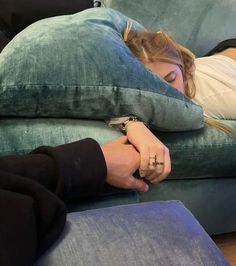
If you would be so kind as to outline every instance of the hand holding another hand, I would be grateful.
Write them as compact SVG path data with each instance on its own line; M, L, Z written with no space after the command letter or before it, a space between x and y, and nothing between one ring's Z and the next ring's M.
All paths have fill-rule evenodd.
M149 188L147 184L143 180L135 178L132 174L140 167L140 156L136 149L131 144L127 144L127 136L121 136L121 137L109 143L102 145L101 146L105 159L107 166L107 175L106 182L111 185L120 188L129 189L133 189L142 192L146 192Z
M140 153L141 158L140 167L139 172L140 170L140 176L148 180L152 183L157 183L161 181L167 177L171 170L171 162L169 153L169 149L156 137L152 133L142 122L136 122L130 123L126 129L128 139L136 148Z

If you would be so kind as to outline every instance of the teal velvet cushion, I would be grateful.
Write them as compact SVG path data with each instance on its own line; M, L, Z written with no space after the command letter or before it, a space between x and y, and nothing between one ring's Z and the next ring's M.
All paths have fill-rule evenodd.
M218 1L214 0L150 0L102 0L103 5L117 10L137 20L149 29L156 31L160 29L169 31L178 41L189 48L199 56L202 56L222 40L231 38L235 38L235 20L236 2L231 0Z
M158 138L169 148L172 162L172 171L168 179L190 179L229 176L227 177L235 176L236 170L236 158L235 154L236 146L236 139L231 137L212 127L206 127L198 131L175 133L157 133ZM73 119L51 119L47 118L41 119L22 119L2 119L0 123L0 155L15 154L22 154L27 153L38 146L43 145L47 145L54 146L74 141L88 137L94 138L100 143L105 143L120 136L121 133L112 128L108 128L104 122L100 121ZM228 121L228 125L236 129L236 121Z
M0 116L43 117L64 117L90 119L105 119L109 117L125 115L132 113L140 117L154 129L172 131L178 131L198 129L203 126L203 120L202 109L173 88L168 84L145 68L131 53L122 40L122 33L129 18L115 10L104 8L93 8L73 15L59 16L39 21L31 25L16 36L4 49L0 55ZM143 27L137 22L133 21L135 29L139 30Z
M35 266L63 266L67 265L86 266L177 266L229 266L222 253L194 217L184 206L181 202L175 201L154 202L113 207L68 214L67 224L64 233L56 244L49 250L36 262Z

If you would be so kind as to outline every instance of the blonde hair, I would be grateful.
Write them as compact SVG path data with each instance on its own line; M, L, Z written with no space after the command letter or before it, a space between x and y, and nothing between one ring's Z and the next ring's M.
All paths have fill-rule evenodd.
M195 56L190 50L179 44L175 40L169 33L162 31L155 32L145 31L136 31L132 30L132 22L129 20L124 31L123 36L124 41L135 57L139 59L144 65L147 63L164 62L178 65L180 68L183 76L184 86L185 95L192 99L195 95L196 89L194 82L194 76L195 66L194 62ZM236 132L228 126L212 118L204 117L204 123L207 125L212 126L228 134L235 135L236 137Z
M156 32L144 31L138 32L132 30L132 22L129 21L124 32L123 37L126 44L135 56L143 63L153 63L159 61L178 65L180 67L183 77L185 90L185 94L192 99L195 95L195 87L193 79L193 76L195 68L194 61L195 57L193 53L189 50L183 46L177 43L167 32L161 31Z

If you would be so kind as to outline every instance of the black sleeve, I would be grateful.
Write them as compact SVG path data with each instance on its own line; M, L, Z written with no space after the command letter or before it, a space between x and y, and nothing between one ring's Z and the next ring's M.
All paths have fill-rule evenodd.
M0 256L0 265L9 266L26 266L33 265L33 261L39 256L58 238L64 227L66 216L66 209L64 203L58 198L38 183L26 178L5 172L0 171Z
M107 174L107 170L105 160L102 152L100 147L97 142L91 139L87 138L87 139L79 141L69 144L63 145L53 148L44 146L37 149L33 151L33 154L46 154L53 159L55 165L57 180L54 190L55 193L61 197L65 198L78 197L76 198L92 196L99 193L104 186L105 178Z
M7 156L0 158L0 209L1 213L0 218L0 265L9 266L19 266L32 265L33 261L41 254L57 239L64 227L66 216L66 209L64 203L59 197L66 198L73 196L87 196L97 194L103 186L106 174L106 164L100 147L96 141L90 139L80 141L55 147L40 147L36 149L29 155L15 156Z
M61 198L80 197L85 197L94 195L99 193L103 187L107 172L105 160L99 144L95 140L87 138L83 140L55 147L42 146L32 151L31 154L18 156L11 155L0 158L0 170L34 180L36 181Z

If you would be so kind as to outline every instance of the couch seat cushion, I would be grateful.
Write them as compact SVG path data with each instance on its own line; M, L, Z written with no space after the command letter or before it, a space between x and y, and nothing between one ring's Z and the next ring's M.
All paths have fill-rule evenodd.
M165 202L154 202L113 207L69 214L66 227L63 235L59 241L38 261L37 266L62 266L71 265L102 266L106 265L119 266L136 265L134 266L173 265L199 266L207 265L222 266L229 265L222 254L211 239L193 216L184 206L181 202L175 201L167 201Z

